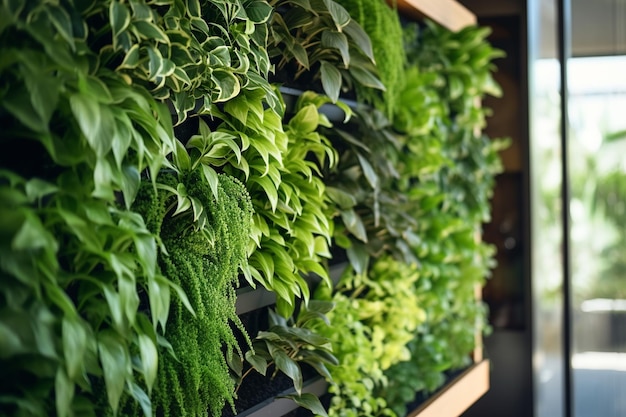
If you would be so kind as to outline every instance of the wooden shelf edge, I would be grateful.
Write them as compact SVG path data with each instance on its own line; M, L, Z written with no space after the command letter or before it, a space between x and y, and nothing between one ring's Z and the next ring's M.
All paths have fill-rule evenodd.
M489 390L489 383L490 365L489 360L485 359L480 362L473 365L438 392L431 397L422 405L408 414L407 417L458 417L480 398Z
M391 4L395 1L400 12L409 17L418 19L427 18L432 20L453 31L457 31L467 26L474 25L477 23L477 16L464 6L455 0L388 0Z

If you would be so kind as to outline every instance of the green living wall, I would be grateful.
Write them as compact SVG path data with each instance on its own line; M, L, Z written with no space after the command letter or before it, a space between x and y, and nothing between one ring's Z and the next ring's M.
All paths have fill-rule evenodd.
M0 414L10 416L197 416L233 410L252 374L285 375L296 390L290 398L319 415L401 415L418 392L432 391L444 382L444 371L466 366L477 326L485 320L483 305L473 299L474 287L487 279L493 250L480 241L480 224L488 219L493 178L500 168L497 152L502 143L482 136L486 111L475 104L483 94L500 94L491 77L492 60L500 55L485 42L489 31L471 26L455 34L428 22L420 26L401 26L396 11L380 1L336 2L330 0L226 1L186 0L1 0L0 5L0 195L0 363L4 377L0 383ZM249 331L236 312L237 286L262 286L277 296L267 326ZM312 369L330 382L328 407L302 390L304 370ZM342 277L334 283L328 270L346 259ZM334 118L328 108L340 109L341 118Z

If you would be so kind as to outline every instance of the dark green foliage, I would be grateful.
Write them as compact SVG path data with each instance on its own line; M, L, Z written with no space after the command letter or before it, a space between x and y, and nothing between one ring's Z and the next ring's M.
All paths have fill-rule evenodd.
M211 190L200 172L193 171L182 175L179 179L169 174L162 174L157 183L177 189L184 185L188 196L196 199L202 206L206 215L206 223L194 224L193 210L172 215L176 199L170 192L161 190L155 193L151 184L145 183L140 190L135 209L144 215L147 223L160 238L165 251L159 257L161 272L184 290L195 313L191 314L182 303L174 300L165 333L172 346L175 357L164 350L159 363L159 371L153 397L153 407L158 416L195 416L206 415L207 410L213 415L220 415L225 402L233 403L234 386L225 357L241 353L230 326L231 322L242 328L235 311L235 286L240 268L247 263L246 253L252 219L252 207L245 188L235 178L220 174L217 198L213 197Z
M346 92L352 91L356 88L364 89L369 88L384 90L384 86L378 78L370 39L360 26L341 5L331 0L274 0L271 4L276 8L270 28L269 53L278 70L277 77L280 82L305 84L307 89L312 88L311 83L320 82L325 93L333 103L337 101L341 91Z
M337 358L333 355L330 340L321 336L312 330L317 322L322 321L328 323L326 315L335 306L332 302L316 300L310 300L307 305L301 304L298 316L287 319L269 309L269 328L265 331L259 331L253 342L253 349L245 353L245 358L249 365L248 369L243 373L243 366L239 367L239 386L243 383L250 372L255 371L265 376L269 369L273 367L272 378L280 371L292 379L296 393L282 397L291 399L301 406L313 411L316 415L327 416L326 412L316 395L302 392L303 378L301 365L307 365L313 367L321 376L331 379L326 365L338 365Z
M402 90L404 86L404 71L406 59L403 41L403 32L396 9L389 6L385 0L340 0L339 3L343 5L350 14L363 28L371 40L375 61L381 81L385 88L385 92L381 95L378 91L356 85L356 93L360 100L373 104L390 117L399 106L397 96Z

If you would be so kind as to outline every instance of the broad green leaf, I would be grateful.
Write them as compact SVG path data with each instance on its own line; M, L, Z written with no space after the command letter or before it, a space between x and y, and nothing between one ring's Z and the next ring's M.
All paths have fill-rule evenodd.
M337 102L340 94L342 82L342 77L341 73L336 66L322 59L320 69L321 79L322 85L325 93L326 93L333 103Z
M348 67L350 63L350 56L348 40L345 34L337 31L325 30L322 34L321 43L324 48L329 48L338 50L341 54L343 63L345 67Z
M133 22L132 25L136 32L139 37L152 41L160 42L165 44L169 44L169 39L165 33L156 25L154 23L147 21L139 20Z
M22 342L18 333L6 323L0 321L0 358L7 358L20 353L26 350L27 346Z
M82 94L73 94L70 98L70 105L75 118L78 123L85 138L98 157L103 157L108 153L112 145L112 139L115 134L115 123L110 109L102 107L99 103L94 101L91 97L86 96Z
M310 65L307 52L301 44L297 43L292 45L288 45L287 47L299 64L303 66L304 68L309 69Z
M72 50L75 50L73 31L71 18L65 9L61 7L51 4L47 4L47 13L49 18L57 30L69 45Z
M158 365L158 354L157 349L152 339L144 334L138 334L138 341L141 360L142 371L148 390L150 394L157 375Z
M328 417L327 413L320 401L318 397L313 394L309 393L303 393L298 395L290 395L279 397L280 398L287 398L293 400L296 404L309 410L317 416Z
M351 66L349 69L350 74L361 84L364 86L385 91L386 89L380 80L373 74L369 71L359 67Z
M159 279L153 278L148 280L148 294L150 307L150 311L152 318L152 322L155 329L160 324L163 331L165 331L167 319L168 319L171 294L169 282L164 279Z
M369 183L374 190L379 190L379 180L378 176L371 165L368 160L359 153L357 153L358 159L364 174Z
M45 181L38 178L33 178L26 183L25 188L26 194L31 201L39 200L44 197L50 194L54 193L58 191L58 187L51 183Z
M263 357L254 353L253 351L248 351L245 355L245 359L249 362L254 369L262 375L265 376L267 369L268 363L267 365L267 360Z
M239 377L241 377L243 372L243 361L241 357L237 354L231 351L226 354L226 360L229 367L231 371L235 373Z
M48 125L47 121L42 119L37 110L33 106L31 99L31 95L23 88L19 88L17 91L11 91L10 95L3 97L2 106L26 127L36 132L43 133L48 132Z
M358 239L366 243L368 240L366 232L365 227L360 217L352 208L348 210L341 210L341 216L343 221L347 229Z
M135 165L128 164L123 167L123 180L121 185L122 191L124 198L124 202L127 209L129 209L134 201L140 186L140 174Z
M189 156L188 152L184 145L177 139L175 139L175 143L176 147L174 154L175 164L176 162L176 167L183 171L190 171L192 167L191 160Z
M247 17L253 22L257 24L264 23L268 20L272 13L273 9L267 2L263 1L252 1L244 3L244 7Z
M312 104L308 104L299 110L293 118L289 121L289 127L301 134L304 134L312 132L316 130L318 126L319 114L316 106Z
M219 193L218 191L219 183L219 178L217 173L214 169L207 165L203 164L202 167L203 173L211 189L214 198L217 202Z
M34 69L24 64L23 69L24 82L30 95L30 100L33 107L42 123L47 127L53 114L57 107L59 100L60 87L59 83L59 79L46 72L41 68ZM23 58L28 60L28 55Z
M74 384L66 374L64 368L58 368L55 379L55 401L57 416L60 417L69 417L70 413L72 400L74 396Z
M112 285L108 284L103 285L103 290L109 309L111 317L113 320L113 325L118 331L123 332L125 328L124 323L124 311L120 297L119 293L114 289Z
M202 16L202 11L199 0L187 0L186 4L187 6L187 13L188 13L190 17L194 17L201 18Z
M67 375L74 380L78 379L83 367L85 353L87 348L87 334L78 318L70 318L66 316L63 318L62 325L62 331L63 351L65 358Z
M110 330L104 330L98 336L98 347L102 370L103 371L108 401L115 415L119 405L119 401L124 390L126 380L132 376L131 366L127 348L119 338Z
M117 50L120 34L128 28L131 22L131 16L127 6L116 0L112 0L110 4L109 9L109 13L110 25L112 30L112 34L113 46Z
M127 321L133 327L135 320L135 316L136 316L140 301L137 292L134 277L122 276L118 278L118 287L120 306L123 311Z
M29 211L30 212L26 212L26 217L17 234L13 238L11 245L12 249L17 251L22 250L44 249L47 248L56 251L57 244L53 236L49 233L41 222L41 220Z
M138 261L147 277L154 277L156 273L157 251L157 246L154 237L148 234L138 234L132 237L133 239L138 256Z
M256 183L261 186L265 193L270 204L272 212L275 212L277 207L278 201L278 196L277 185L273 183L273 182L269 177L265 176L266 177L256 177L250 178L250 182Z
M149 58L148 65L148 72L149 80L154 82L158 76L160 76L163 71L164 67L164 61L165 61L158 48L152 47L147 47L148 57Z
M341 31L351 20L350 16L343 6L332 0L324 0L324 3L329 11L336 26L337 30Z
M352 209L357 203L355 197L351 194L339 188L328 186L326 188L326 192L330 199L334 202L343 210Z
M132 396L140 405L144 414L144 417L153 417L152 409L152 405L149 397L141 387L134 382L131 381L129 384L129 389Z
M302 388L302 374L299 365L292 359L280 348L274 345L269 345L270 354L274 360L276 367L285 374L292 379L295 389L298 394L301 394Z
M365 245L355 242L351 247L347 249L347 255L350 262L356 273L360 275L365 274L368 268L369 260L369 255L367 252Z
M140 55L139 44L133 44L131 48L127 51L122 62L118 67L117 70L124 69L132 69L136 68L139 64Z
M239 94L241 87L238 78L231 73L227 71L218 70L214 70L211 76L213 80L216 84L219 89L219 97L214 101L219 102L230 100Z

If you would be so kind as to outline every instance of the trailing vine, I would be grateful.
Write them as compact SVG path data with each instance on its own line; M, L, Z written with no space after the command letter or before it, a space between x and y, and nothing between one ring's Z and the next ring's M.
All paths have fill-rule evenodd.
M195 313L195 318L181 302L173 302L165 334L170 342L174 355L164 351L159 364L159 370L153 398L153 407L158 416L191 416L204 415L208 410L212 415L219 416L226 401L233 406L234 384L225 358L242 354L229 323L233 323L246 335L235 311L236 294L235 289L239 270L247 263L247 249L252 218L252 208L248 194L241 183L227 175L219 175L218 195L214 197L201 172L196 170L182 174L179 178L172 174L163 174L157 179L159 191L155 193L151 183L143 184L134 208L145 216L147 224L160 237L165 250L159 257L159 265L163 273L184 290ZM168 188L180 189L182 185L188 195L200 203L207 222L194 223L194 217L199 217L197 207L176 215L172 215L177 200Z

